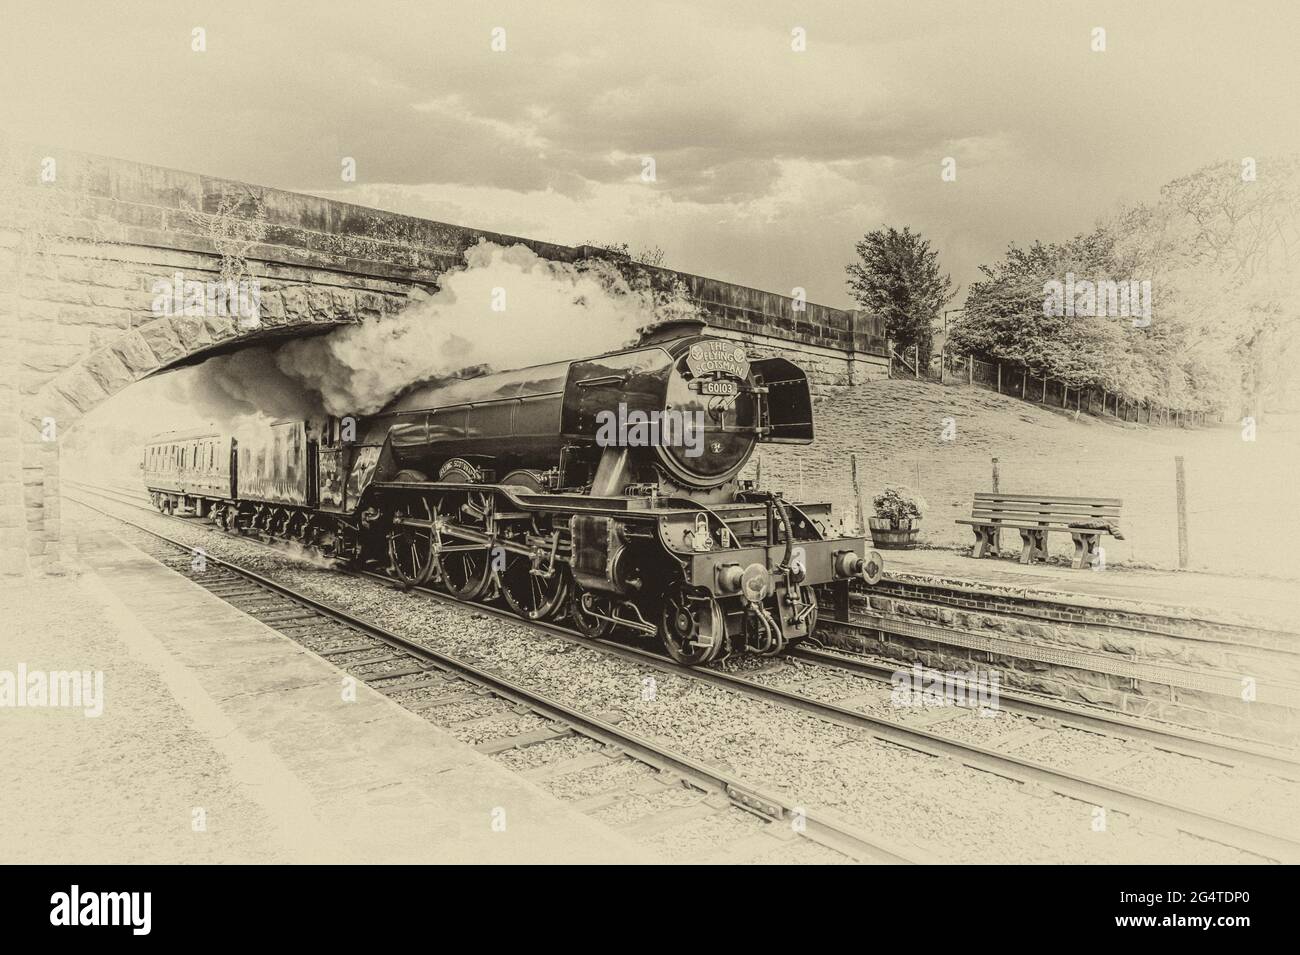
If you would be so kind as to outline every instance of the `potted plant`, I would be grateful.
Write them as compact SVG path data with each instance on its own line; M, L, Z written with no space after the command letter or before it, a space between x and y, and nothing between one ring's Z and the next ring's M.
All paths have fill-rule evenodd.
M898 549L915 547L924 509L928 506L920 497L902 485L890 485L872 500L876 516L867 520L874 545L881 548L893 548Z

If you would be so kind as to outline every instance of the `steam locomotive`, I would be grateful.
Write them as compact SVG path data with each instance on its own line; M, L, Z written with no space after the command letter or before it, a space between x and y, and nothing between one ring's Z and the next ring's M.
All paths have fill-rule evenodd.
M353 565L378 567L406 586L433 585L465 601L503 600L517 614L532 620L565 619L593 639L618 628L660 639L671 656L682 664L704 664L737 649L776 655L814 632L821 592L844 608L851 580L878 581L884 563L862 538L830 536L830 504L794 503L738 477L759 443L806 444L813 440L812 402L806 373L782 356L751 360L738 342L710 336L703 322L674 321L648 329L635 347L593 357L416 386L362 422L349 418L279 421L249 433L195 432L157 436L144 449L145 484L159 509L206 516L223 528L294 540Z

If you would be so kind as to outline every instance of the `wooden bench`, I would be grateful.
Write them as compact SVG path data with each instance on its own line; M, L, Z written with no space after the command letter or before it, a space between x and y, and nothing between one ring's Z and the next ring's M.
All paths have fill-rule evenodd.
M1122 499L1067 497L1045 494L976 492L971 517L956 522L972 526L976 539L972 553L974 557L996 556L998 552L997 536L999 529L1019 529L1022 542L1020 562L1024 564L1047 559L1046 538L1051 531L1071 533L1075 547L1072 568L1091 567L1099 561L1098 548L1101 535L1107 533L1122 539L1119 524Z

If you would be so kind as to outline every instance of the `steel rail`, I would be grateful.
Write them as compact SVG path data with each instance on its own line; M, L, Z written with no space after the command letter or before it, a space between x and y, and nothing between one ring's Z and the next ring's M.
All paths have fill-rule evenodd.
M702 789L720 791L740 807L775 820L800 818L803 834L818 843L862 860L914 864L940 861L927 849L861 830L831 814L812 811L754 785L733 774L667 748L655 742L490 671L407 638L227 560L206 554L204 559L299 604L308 609L374 637L421 660L453 672L547 718L577 728L584 734L605 744L620 748L644 763L676 774ZM73 502L136 528L182 551L193 552L193 546L72 497ZM488 608L447 598L450 603L482 609ZM513 617L520 625L530 623Z

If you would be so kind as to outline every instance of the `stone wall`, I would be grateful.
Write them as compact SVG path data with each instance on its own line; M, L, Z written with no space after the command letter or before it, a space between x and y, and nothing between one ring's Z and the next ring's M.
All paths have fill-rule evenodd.
M1300 745L1300 663L1296 635L1249 625L1158 617L1119 607L1068 605L941 589L890 579L866 593L853 594L850 620L869 629L838 627L828 619L819 639L841 648L875 654L908 666L914 663L939 671L996 670L1005 688L1274 745Z

